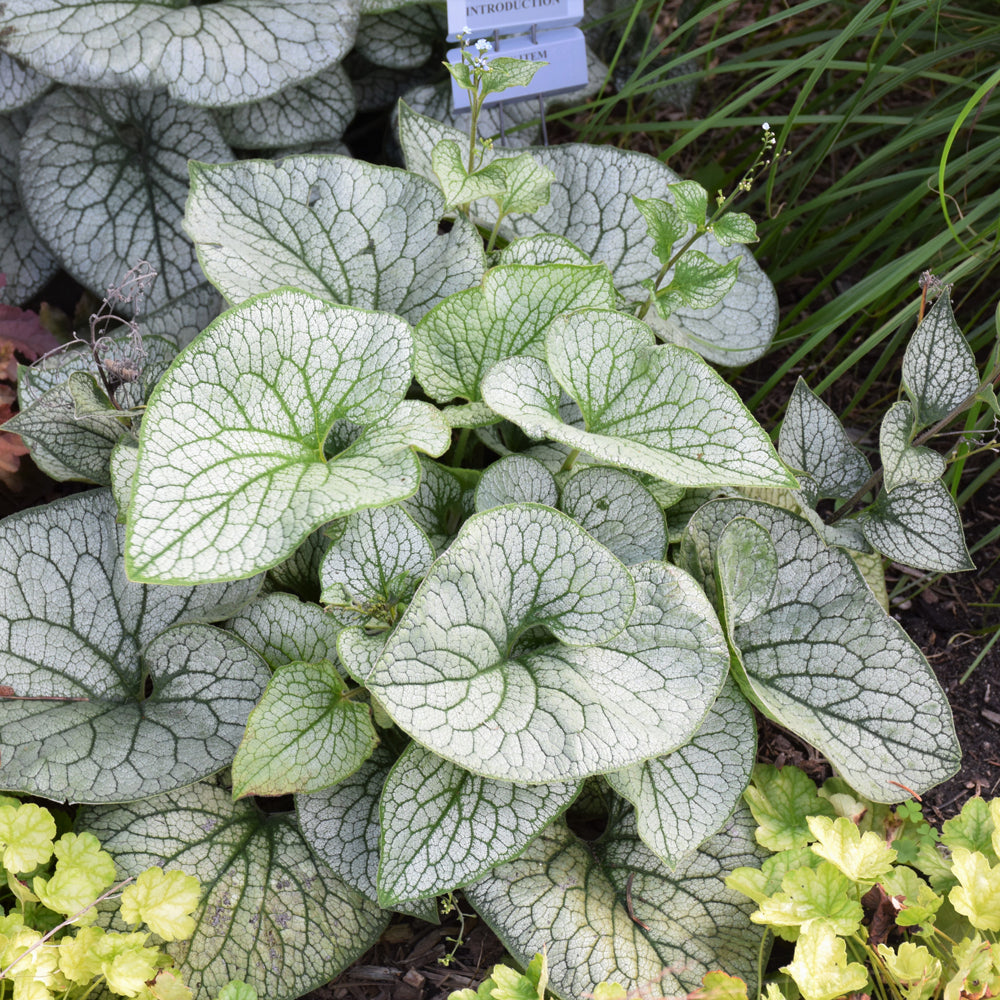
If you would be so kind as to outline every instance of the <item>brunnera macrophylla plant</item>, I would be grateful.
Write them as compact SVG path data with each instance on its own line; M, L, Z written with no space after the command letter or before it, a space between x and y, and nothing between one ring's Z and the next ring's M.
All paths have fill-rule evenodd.
M966 567L959 517L917 435L986 391L943 294L906 349L905 394L882 444L884 487L865 507L870 469L832 414L804 385L796 389L777 448L706 358L741 363L766 351L777 321L774 291L742 243L754 238L747 219L707 211L709 195L645 155L579 145L454 157L470 137L400 107L406 171L317 154L219 164L193 163L184 223L205 274L231 307L180 348L151 388L138 377L120 397L102 384L115 349L74 346L24 375L20 432L69 472L105 487L9 517L0 527L1 783L9 789L83 804L78 821L99 835L125 872L173 865L196 873L205 889L190 942L171 951L196 992L241 978L271 1000L295 997L328 980L378 938L393 909L436 920L435 898L458 887L522 962L546 945L552 993L575 998L610 980L643 997L688 992L718 967L755 981L760 936L749 903L722 883L723 873L761 860L742 798L756 753L754 707L821 748L848 782L874 801L892 802L946 779L960 760L947 702L923 656L875 598L877 552L905 552L911 565ZM133 319L118 348L138 368L172 354L162 315ZM591 843L577 834L576 818L599 816L605 832ZM845 498L833 525L814 510L825 497ZM264 809L265 797L290 794L295 812Z

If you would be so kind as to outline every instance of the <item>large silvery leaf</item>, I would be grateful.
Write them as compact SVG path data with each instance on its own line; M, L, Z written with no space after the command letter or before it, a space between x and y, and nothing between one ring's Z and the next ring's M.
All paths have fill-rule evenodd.
M209 5L152 0L10 0L0 13L0 25L8 51L54 79L73 86L121 89L127 91L167 89L172 97L188 104L211 106L239 104L264 98L296 82L316 75L346 54L353 41L358 19L358 6L350 0L232 0Z
M717 831L735 810L750 779L757 749L756 728L751 707L730 678L700 728L691 741L672 753L605 775L611 787L635 806L637 829L642 840L665 864L674 867L709 836Z
M820 749L858 792L876 801L899 802L905 795L897 781L918 792L940 783L957 770L960 756L948 703L927 661L899 625L884 613L848 554L827 546L805 521L786 511L758 502L734 499L713 501L702 507L690 522L682 546L683 562L713 593L718 585L724 594L729 632L740 657L749 695L772 717ZM733 521L724 554L716 553L725 529ZM763 566L769 546L774 572Z
M4 114L27 105L43 94L52 83L51 79L23 64L5 52L0 51L0 113Z
M559 496L555 478L540 462L523 455L508 455L494 462L484 470L475 494L477 512L516 503L537 503L552 507L557 506Z
M357 111L352 83L339 63L314 77L263 100L221 110L216 115L216 120L226 140L236 149L274 149L301 143L309 143L340 138Z
M945 290L927 313L908 344L902 361L902 380L916 411L918 426L922 428L942 418L979 389L979 377L974 357L953 313L949 292Z
M683 995L700 987L703 974L720 967L744 979L754 990L761 931L749 918L755 904L725 887L722 877L738 865L758 866L763 853L753 840L753 821L746 807L741 807L729 824L671 872L640 840L630 814L593 846L581 841L560 822L549 826L518 859L493 871L463 892L519 962L526 963L534 953L547 947L551 991L566 1000L591 995L602 980L620 983L631 995L644 1000Z
M126 546L130 577L155 582L218 580L249 575L282 562L318 525L366 507L389 504L416 491L420 467L410 445L439 454L450 444L448 430L430 405L402 399L410 383L410 329L397 317L337 306L302 292L284 291L257 297L221 316L178 357L151 397L144 420ZM327 459L328 436L336 421L362 428L359 433L338 439L333 458Z
M663 559L667 543L666 523L661 509L650 492L632 476L618 469L603 467L592 467L578 472L564 483L559 507L627 565L648 560Z
M632 580L622 564L571 520L546 507L525 505L492 509L469 520L452 546L432 567L367 680L369 688L399 725L437 754L487 778L535 783L569 780L617 768L673 749L693 735L719 690L729 661L724 639L708 603L688 576L659 562L634 567L636 603L632 610ZM532 636L532 644L518 647L520 636Z
M58 269L58 264L36 233L23 207L18 189L20 139L27 128L29 119L26 111L0 115L0 216L5 220L0 232L0 272L6 276L6 285L0 289L0 303L19 303L31 298ZM0 52L0 93L4 93L3 70L5 57Z
M584 310L553 320L546 335L547 365L536 358L510 358L495 364L482 382L483 399L491 408L520 426L530 437L548 437L610 463L688 487L726 485L795 487L796 483L780 462L768 438L730 387L693 352L671 345L656 345L651 329L632 317L605 310ZM566 392L582 413L584 428L565 423L560 412Z
M377 900L378 891L376 882L379 862L379 806L380 794L394 758L385 747L379 746L355 773L336 786L318 793L296 796L295 801L303 836L317 856L351 887L373 902ZM412 914L428 922L438 923L437 905L433 899L395 902L394 910Z
M400 9L360 17L355 44L356 50L375 65L393 69L417 69L430 59L445 33L443 19L437 16L431 6L422 4L408 4Z
M472 493L464 488L457 475L446 467L428 458L420 456L420 486L413 496L404 501L403 507L428 537L436 553L443 551L450 543L467 517L475 512Z
M376 941L389 920L388 916L313 857L291 813L265 814L251 802L232 802L229 791L215 783L204 782L174 793L110 809L86 809L79 816L86 829L96 834L124 874L136 875L153 865L197 874L204 893L191 940L164 946L177 961L185 983L198 996L215 996L230 979L245 981L270 1000L292 1000L329 981Z
M61 481L81 481L104 485L111 484L109 465L115 444L127 433L126 422L112 421L96 415L82 416L77 414L75 402L67 382L49 389L5 424L6 429L20 435L31 448L32 460L51 478Z
M207 282L203 282L190 290L151 309L143 312L139 321L140 334L145 339L149 334L171 341L177 350L186 346L203 329L222 312L224 305L216 289Z
M910 482L932 483L941 478L946 470L943 457L933 450L924 446L915 446L911 444L914 429L915 417L912 405L905 400L894 404L886 413L881 424L879 436L879 450L882 463L885 490L890 493L898 486Z
M274 673L259 703L250 714L244 735L235 756L232 772L234 798L249 795L276 795L316 791L334 785L358 769L378 742L367 705L351 699L343 678L330 661L316 663L294 662L282 665Z
M473 881L490 869L517 856L550 821L562 813L578 795L580 782L529 786L501 782L474 775L415 743L411 743L388 774L381 796L381 858L378 875L379 903L393 908L399 900L435 896Z
M444 211L442 194L431 183L406 172L336 156L291 156L277 162L254 160L214 167L194 163L185 227L197 246L199 260L208 277L231 303L239 302L260 291L290 285L343 304L394 312L413 322L442 297L473 285L482 276L484 261L481 238L467 220L458 217L448 233L438 233Z
M0 526L3 535L0 598L0 671L9 694L0 700L0 739L4 787L57 799L96 802L134 799L188 784L225 766L230 761L250 711L268 681L265 662L237 639L200 623L226 618L253 596L261 580L201 587L147 588L126 579L122 557L123 538L109 490L81 494L9 517Z
M560 313L583 308L613 308L616 301L610 274L604 266L540 265L505 265L488 270L480 287L454 294L429 311L414 329L414 373L427 394L442 403L457 396L474 402L481 399L479 384L487 369L497 361L510 356L545 357L544 333L551 320Z
M22 142L20 161L22 196L32 224L68 272L99 294L116 284L137 261L146 260L158 274L150 302L156 306L189 290L203 281L192 246L180 227L187 190L187 159L226 160L232 155L208 112L175 103L162 93L143 93L130 96L118 92L98 93L62 89L44 98Z
M274 592L258 596L235 616L225 623L225 627L262 655L273 670L287 663L295 661L317 662L325 660L335 662L338 632L344 624L315 604L300 600L291 594Z
M809 485L816 498L833 498L850 499L872 474L867 458L851 443L838 417L819 397L814 394L801 377L797 381L790 398L781 429L778 447L779 456L794 470L805 473L812 481Z
M321 602L334 605L388 620L394 608L402 601L407 601L433 561L434 551L426 535L400 505L359 512L330 528L333 540L320 568Z
M890 492L881 492L873 505L858 516L865 537L874 548L896 561L908 566L941 572L961 572L975 568L966 546L960 513L948 489L940 482L906 482L897 486Z
M648 294L642 283L654 277L661 267L644 218L632 198L671 197L667 187L681 179L660 161L644 154L605 146L569 144L550 147L531 147L532 156L556 174L549 203L531 214L513 215L501 222L501 233L510 238L545 232L565 236L597 262L609 266L619 291L628 299L644 301ZM743 246L721 247L710 233L698 238L691 247L720 265L739 260L739 272L736 284L721 304L702 310L679 307L672 313L664 331L671 341L694 349L711 360L728 365L744 364L762 355L776 331L778 315L776 293L750 252ZM454 130L435 129L412 110L406 116L400 108L400 132L409 168L424 174L423 154L413 152L421 133L432 133L428 152L440 138L452 138ZM489 226L495 221L495 208L485 201L476 204L477 215ZM494 148L492 159L510 154Z

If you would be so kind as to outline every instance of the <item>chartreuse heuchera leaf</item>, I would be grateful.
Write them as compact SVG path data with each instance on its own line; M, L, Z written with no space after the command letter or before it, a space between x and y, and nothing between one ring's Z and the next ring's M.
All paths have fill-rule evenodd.
M637 830L644 843L665 864L672 868L722 825L735 810L750 778L756 741L756 728L751 708L730 678L699 729L688 743L672 753L645 761L605 775L612 788L635 806Z
M420 469L411 445L438 455L448 447L448 430L430 405L401 399L409 386L410 329L399 317L336 306L306 293L288 290L256 297L220 317L180 354L152 394L144 420L127 529L126 558L131 579L160 582L232 579L251 575L285 560L316 526L363 508L391 503L416 491ZM335 421L340 425L331 457L325 451Z
M553 320L545 336L546 361L533 357L509 358L494 365L481 383L483 398L493 410L517 424L531 437L547 437L591 454L598 459L685 486L733 485L795 487L796 482L779 460L769 440L731 388L694 353L672 345L656 345L652 331L642 322L620 313L589 308ZM583 426L566 423L559 410L565 392L578 406Z
M630 571L570 519L544 506L522 505L492 509L469 520L446 553L435 562L368 678L368 686L400 726L439 755L483 776L534 783L568 780L622 767L672 750L689 739L717 695L726 671L727 653L711 609L686 575L660 562L642 563ZM553 640L518 651L518 636L540 625ZM449 598L458 590L461 602Z
M508 264L487 270L480 286L449 296L425 315L414 331L414 374L425 391L441 403L456 397L472 401L481 400L480 383L487 370L499 359L517 356L545 358L545 331L551 321L561 313L584 308L613 308L616 303L610 272L603 266L578 266L559 264L529 265Z
M165 946L184 968L187 985L199 996L214 996L231 978L252 982L264 998L291 1000L328 981L378 939L389 917L312 856L291 813L264 813L250 801L232 802L229 790L214 782L204 782L125 806L83 809L79 822L99 837L124 874L136 874L153 866L197 873L204 892L191 939Z
M206 275L232 304L263 291L289 285L346 305L391 311L414 323L444 296L468 288L481 278L485 264L481 238L468 220L459 216L446 234L438 231L445 205L440 190L424 179L403 171L337 156L288 156L278 161L251 160L214 167L198 163L191 164L191 189L184 226L197 247L199 261Z
M874 801L899 802L905 795L899 782L918 793L942 781L956 770L960 757L948 702L927 662L907 635L880 607L848 555L826 545L809 524L789 512L755 501L732 499L709 502L691 518L682 546L682 562L717 595L717 604L738 657L740 686L762 711L819 747L857 791ZM761 549L773 548L773 571L762 574Z
M754 833L757 842L771 851L778 852L801 848L811 843L813 836L807 821L810 816L834 817L836 813L829 800L818 795L815 783L801 769L794 767L777 768L769 764L760 764L754 770L754 782L746 790L744 797L758 825Z
M792 977L805 1000L834 1000L847 994L863 990L868 981L868 973L861 963L847 961L846 942L836 934L833 928L821 921L812 923L802 931L798 940L793 961L780 969Z
M122 557L123 531L116 523L111 491L101 490L78 495L14 515L0 523L3 541L0 551L0 666L9 696L0 698L0 783L11 790L80 802L114 802L143 797L188 784L225 766L231 759L250 711L267 684L268 670L262 659L235 637L201 623L227 618L256 593L260 578L222 586L149 588L127 580Z
M14 0L5 4L0 20L8 52L44 74L71 86L131 90L167 88L172 96L190 105L221 106L258 100L301 80L312 77L343 57L352 45L358 21L358 5L350 0L264 0L254 3L229 0L217 4L184 6L159 0L101 2L94 0Z
M161 92L130 94L118 91L87 92L62 88L47 96L34 114L21 146L20 173L22 198L34 228L66 269L83 284L100 293L115 285L138 260L147 260L158 274L149 303L159 306L204 282L192 246L181 227L187 188L187 161L191 158L213 162L231 158L231 151L208 112L180 104Z
M833 819L822 816L811 816L808 821L809 828L816 841L812 846L813 852L835 866L851 881L864 884L869 887L890 870L897 856L896 851L886 846L883 838L873 831L860 832L856 824L850 818L842 816Z
M476 776L415 743L411 743L394 765L387 778L381 796L381 848L378 880L380 905L392 907L402 900L435 896L468 883L523 851L531 839L570 805L580 791L580 782L542 785L518 785Z
M49 861L53 853L53 842L58 832L51 812L33 803L12 804L17 800L9 800L0 805L0 863L11 873L27 873Z
M671 872L640 842L631 813L625 816L594 845L586 845L559 821L548 826L517 860L497 868L463 892L496 932L513 956L523 963L544 945L547 949L552 993L567 1000L589 994L604 980L620 983L632 996L647 998L682 995L696 988L705 972L722 966L743 978L754 990L760 931L748 921L753 905L725 887L721 876L739 864L759 864L760 850L753 842L749 817L741 808L728 824Z

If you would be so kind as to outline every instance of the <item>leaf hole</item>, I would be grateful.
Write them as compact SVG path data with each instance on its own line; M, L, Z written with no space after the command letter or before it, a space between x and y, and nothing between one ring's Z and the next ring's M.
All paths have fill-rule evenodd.
M289 794L288 795L268 796L252 796L252 800L258 809L265 814L277 814L294 812L294 797Z
M116 130L119 140L126 148L135 153L141 153L143 150L145 137L142 129L131 123L121 123L116 126Z
M438 235L445 235L451 232L454 225L454 220L446 218L439 220L437 229Z

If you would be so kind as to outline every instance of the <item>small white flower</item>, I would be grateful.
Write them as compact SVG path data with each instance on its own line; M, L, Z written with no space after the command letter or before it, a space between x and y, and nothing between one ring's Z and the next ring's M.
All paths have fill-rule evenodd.
M490 42L485 39L479 39L475 44L475 48L481 53L483 53L492 50L493 46Z
M469 26L465 25L456 35L456 38L460 41L471 34L471 30Z
M770 131L770 126L769 122L765 121L762 124L762 130L766 132Z

